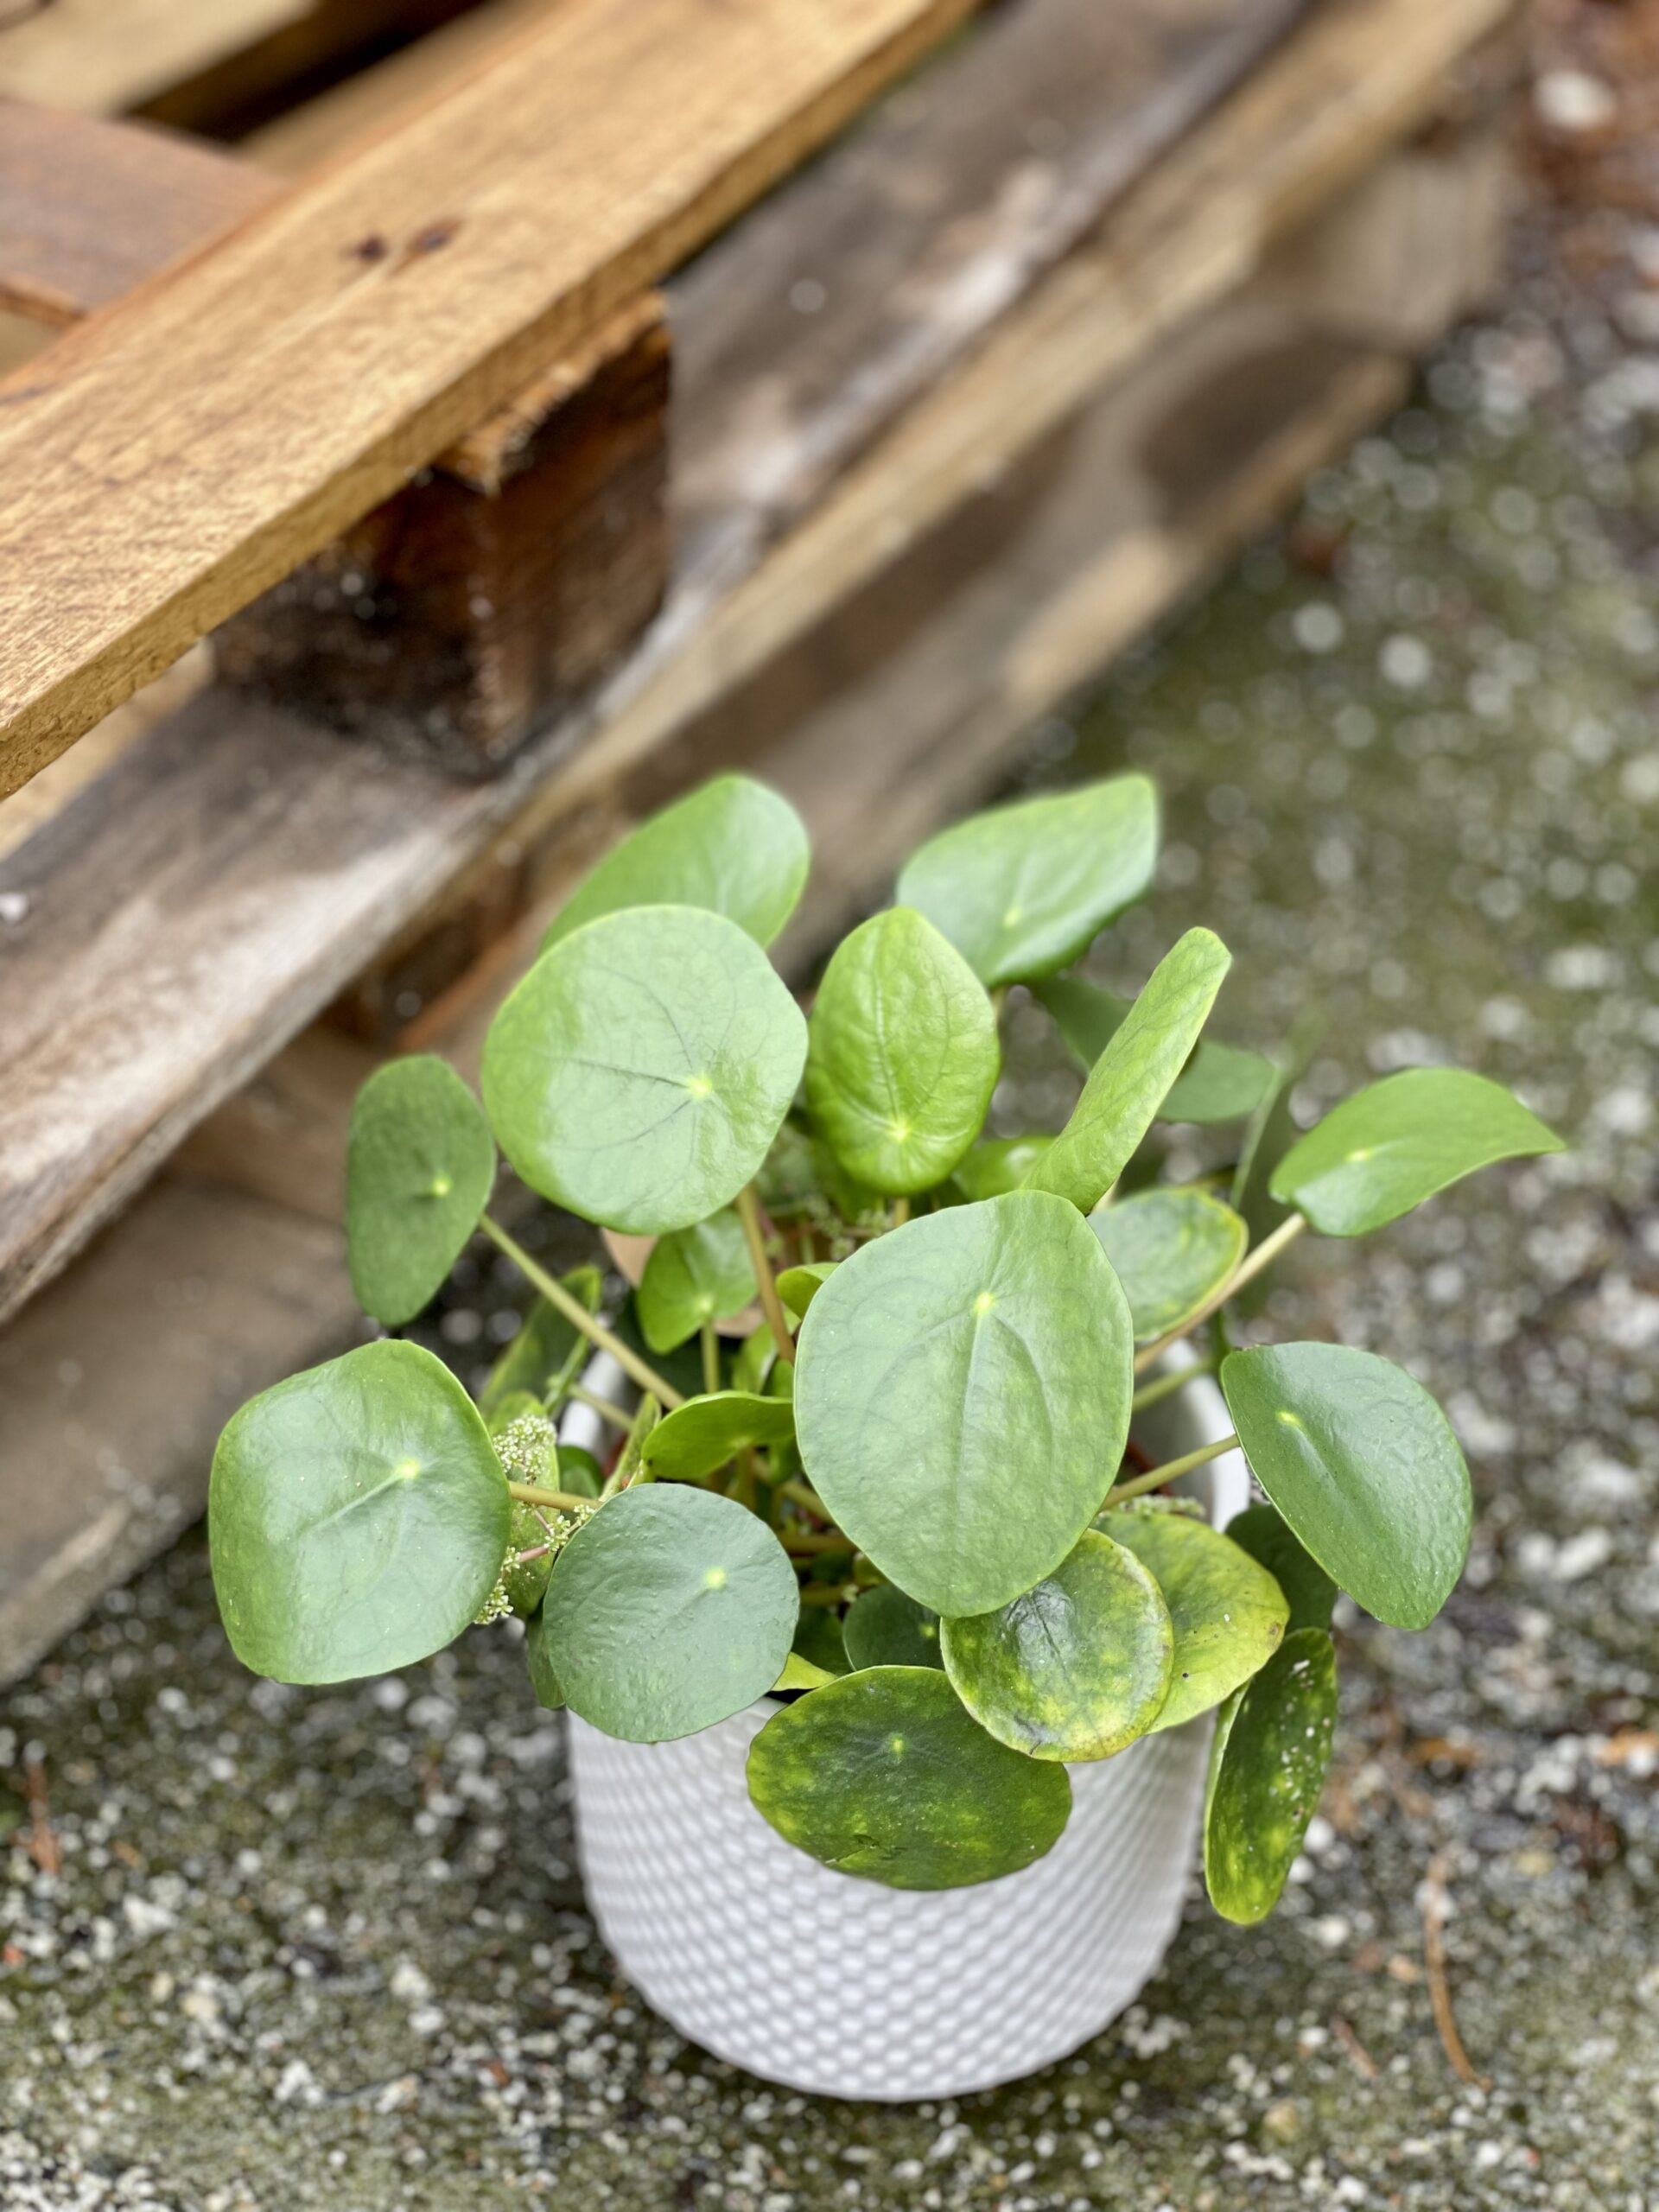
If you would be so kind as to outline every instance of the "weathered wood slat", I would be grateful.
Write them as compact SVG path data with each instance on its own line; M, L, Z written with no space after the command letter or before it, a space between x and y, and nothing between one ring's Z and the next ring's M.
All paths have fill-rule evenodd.
M0 16L0 92L92 115L143 111L185 129L232 125L283 87L334 69L391 35L412 35L467 9L472 0L9 0Z
M916 406L912 424L752 573L783 498L801 505L802 485L775 470L751 530L729 519L758 500L749 455L717 392L681 379L676 447L698 452L706 406L726 424L731 489L719 494L703 477L703 514L727 516L681 569L664 613L590 719L596 741L550 778L548 766L576 732L557 729L490 790L453 791L418 768L376 762L285 715L207 695L140 746L0 867L0 887L22 906L0 959L0 1057L9 1067L9 1112L0 1132L0 1311L28 1297L194 1125L470 868L489 881L509 871L533 894L541 841L594 815L633 770L763 664L973 489L973 472L1001 467L1056 419L1034 410L1054 376L1027 364L963 410ZM1358 8L1313 19L1265 72L1277 92L1242 134L1230 102L1205 127L1233 151L1218 167L1244 238L1262 221L1251 186L1264 132L1289 138L1287 162L1332 162L1316 101L1358 35ZM1206 18L1185 6L1173 53L1158 47L1165 0L1136 0L1146 35L1144 79L1098 88L1116 114L1153 92L1168 118L1185 113L1169 86L1187 70L1215 86L1200 24L1231 41L1243 10L1218 0ZM743 223L696 267L687 327L790 327L786 302L753 273ZM760 339L750 348L756 423L791 415L811 470L815 414L765 370ZM1007 16L1044 43L1089 25L1090 0L1028 0ZM1155 273L1132 260L1104 314L1132 353ZM885 107L822 162L827 171L889 130L906 130L918 162L932 162L912 115ZM969 41L921 79L947 129L956 77L974 53ZM959 283L969 289L978 253L1000 251L998 232L969 226ZM892 378L873 378L869 436L892 418ZM969 213L1000 197L1000 179L975 166ZM1278 0L1255 0L1261 49L1284 24ZM935 468L929 439L974 456L955 476ZM893 332L887 296L864 296L869 328ZM856 290L824 254L814 254L822 283ZM1434 0L1386 0L1403 21L1427 12ZM1167 276L1179 297L1193 292L1177 262ZM853 534L840 521L846 501L863 518ZM879 207L854 192L873 225ZM803 176L782 197L817 185Z
M111 123L0 97L0 305L54 325L67 325L111 303L149 274L231 226L276 195L278 181L218 149L150 125Z
M974 0L569 0L416 117L310 179L211 250L132 294L0 386L0 790L13 789L200 636L374 507L597 320L652 283L816 146L972 10Z

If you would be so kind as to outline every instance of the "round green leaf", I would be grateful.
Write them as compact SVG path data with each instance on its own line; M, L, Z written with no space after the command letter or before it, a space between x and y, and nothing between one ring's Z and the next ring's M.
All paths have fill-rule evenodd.
M1560 1151L1564 1142L1503 1088L1484 1077L1451 1068L1407 1070L1371 1084L1333 1109L1282 1158L1270 1180L1272 1197L1300 1211L1315 1230L1332 1236L1357 1236L1392 1221L1464 1176L1496 1160Z
M696 1732L747 1707L779 1680L790 1652L799 1605L795 1573L779 1541L760 1518L734 1501L702 1490L652 1484L625 1490L600 1508L561 1551L537 1623L544 1652L572 1711L611 1736L640 1743L668 1740Z
M777 1286L784 1305L798 1318L804 1317L818 1291L838 1263L834 1261L801 1264L784 1270L777 1276Z
M1243 1119L1255 1112L1274 1086L1276 1072L1274 1063L1261 1055L1201 1038L1157 1110L1155 1120L1212 1125ZM1090 1071L1130 1011L1132 1002L1078 977L1056 977L1034 986L1036 995L1052 1016L1067 1046L1086 1072Z
M898 879L899 901L919 910L950 939L988 988L1052 974L1078 958L1109 921L1144 893L1152 879L1160 837L1157 789L1145 776L1132 773L990 810L943 831L918 849Z
M1089 1213L1113 1185L1147 1133L1195 1043L1231 961L1223 943L1206 929L1186 931L1158 966L1091 1070L1073 1113L1054 1143L1028 1172L1026 1188L1055 1192Z
M565 1702L563 1688L547 1656L537 1616L531 1620L526 1637L526 1656L531 1691L537 1705L549 1711L557 1711L563 1708Z
M843 1530L901 1588L942 1615L985 1611L1007 1601L1059 1565L1099 1507L1122 1453L1132 1388L1132 1324L1122 1291L1088 1224L1060 1199L1024 1191L923 1216L862 1247L837 1268L814 1299L799 1334L795 1399L798 1438L809 1477Z
M1055 1141L1051 1135L1033 1135L1014 1138L985 1140L975 1145L953 1169L954 1180L969 1199L978 1200L1004 1194L1020 1186L1030 1169Z
M786 1444L794 1435L794 1412L786 1396L724 1391L692 1399L664 1414L645 1438L642 1448L643 1461L654 1477L695 1480L715 1471L746 1446Z
M739 1313L754 1300L758 1287L743 1229L735 1211L724 1208L707 1220L658 1239L652 1250L636 1294L636 1309L648 1347L656 1353L670 1352L698 1332L702 1325Z
M556 1306L538 1297L518 1331L493 1363L478 1402L487 1417L509 1395L527 1393L541 1402L557 1403L591 1355L590 1343ZM598 1313L603 1282L597 1268L583 1265L563 1276L562 1285L591 1314Z
M775 939L793 911L806 881L810 857L806 832L793 808L779 794L741 775L721 774L648 819L601 861L563 908L543 940L543 951L601 915L637 906L670 903L709 910L727 916L763 947Z
M1228 1523L1226 1532L1230 1539L1260 1563L1275 1580L1289 1605L1287 1635L1306 1627L1329 1628L1338 1586L1297 1540L1275 1507L1264 1502L1249 1505Z
M1265 1667L1239 1690L1219 1718L1212 1750L1204 1838L1205 1880L1211 1903L1224 1917L1246 1925L1264 1918L1277 1901L1315 1809L1330 1761L1337 1710L1336 1660L1330 1637L1310 1627L1289 1635Z
M1274 1578L1249 1554L1203 1521L1132 1508L1108 1513L1101 1525L1122 1546L1133 1552L1154 1579L1170 1613L1174 1636L1173 1665L1167 1697L1153 1725L1154 1732L1174 1726L1215 1706L1260 1669L1278 1648L1286 1632L1288 1603Z
M602 1471L595 1456L583 1447L563 1444L558 1446L556 1483L552 1485L577 1497L597 1498L601 1495L603 1480Z
M943 1622L941 1641L945 1669L964 1706L992 1736L1036 1760L1096 1761L1118 1751L1153 1727L1170 1691L1174 1642L1170 1614L1154 1577L1130 1550L1096 1530L1088 1530L1054 1573L997 1611Z
M538 960L495 1015L484 1047L483 1090L493 1127L514 1169L538 1192L583 1217L628 1233L660 1234L691 1226L729 1203L759 1168L791 1101L804 1058L805 1025L793 1001L757 944L725 917L686 907L644 906L606 916L561 940Z
M891 1585L877 1585L857 1598L846 1614L843 1630L845 1654L853 1669L866 1669L878 1666L943 1667L938 1615Z
M253 1399L234 1415L219 1440L210 1481L209 1529L213 1577L221 1614L235 1653L253 1671L289 1683L321 1683L375 1675L419 1661L448 1643L474 1618L494 1586L508 1542L510 1502L500 1464L481 1420L460 1383L431 1353L409 1342L380 1340L288 1379Z
M884 1666L848 1675L781 1710L756 1736L747 1760L749 1793L759 1811L785 1840L833 1869L901 1889L942 1890L990 1881L1028 1866L1052 1847L1070 1816L1071 1789L1064 1768L1026 1759L993 1739L966 1713L943 1674L933 1669Z
M1155 1187L1098 1207L1089 1218L1126 1291L1137 1340L1152 1340L1183 1325L1229 1277L1244 1254L1248 1235L1243 1222L1227 1205L1204 1189Z
M1404 1370L1376 1355L1336 1345L1307 1343L1235 1351L1222 1363L1220 1384L1253 1475L1313 1559L1369 1613L1395 1626L1421 1629L1437 1614L1462 1572L1470 1539L1473 1506L1466 1465L1449 1425L1433 1398Z
M347 1147L346 1222L348 1260L354 1293L364 1309L387 1326L402 1325L422 1310L444 1282L487 1204L495 1173L495 1146L483 1113L468 1087L447 1063L430 1055L391 1061L367 1078L354 1102Z
M988 995L968 964L925 916L904 906L871 918L843 941L830 962L812 1007L805 1077L806 1097L815 1124L849 1171L868 1186L888 1195L919 1192L944 1179L978 1136L1001 1069L996 1024Z
M833 1676L849 1673L850 1665L845 1649L842 1619L828 1606L803 1605L792 1645L795 1653Z

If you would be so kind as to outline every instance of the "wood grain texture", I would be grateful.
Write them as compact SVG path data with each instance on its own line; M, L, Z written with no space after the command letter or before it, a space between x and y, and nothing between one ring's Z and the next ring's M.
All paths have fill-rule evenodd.
M317 0L216 0L208 7L198 0L52 0L50 4L28 15L20 10L0 29L0 90L22 99L90 113L110 113L137 106L167 89L317 11Z
M469 6L471 0L45 0L33 9L9 2L0 18L0 92L66 110L112 115L139 111L183 129L236 131L271 99L280 99L400 35L415 35Z
M0 788L13 789L200 635L341 533L576 337L701 243L971 10L963 0L569 0L416 117L296 188L219 245L80 327L0 388Z
M464 776L490 772L532 734L569 709L618 662L663 601L671 565L667 508L670 349L661 295L652 293L607 321L591 344L540 377L414 482L219 628L213 646L222 680L352 734L441 761Z
M22 103L0 95L0 305L60 327L104 308L181 254L194 250L274 197L280 188L275 180L219 149L152 125L111 122Z
M603 830L622 804L648 804L697 771L678 741L900 556L1193 311L1236 283L1300 207L1329 195L1432 111L1453 36L1446 0L1371 0L1319 11L1208 121L1200 157L1168 160L1123 202L1099 240L1043 280L1008 329L901 421L756 569L684 573L652 633L584 722L590 742L550 774L572 730L550 732L494 786L459 791L415 768L378 762L294 719L208 694L157 731L0 867L0 887L23 903L0 967L0 1055L9 1066L9 1109L0 1136L0 1306L25 1298L206 1114L384 948L410 940L463 882L492 923ZM1414 51L1418 73L1390 68L1369 108L1355 77L1380 46ZM741 260L743 225L715 251L732 257L734 298L759 313ZM454 932L463 957L477 949L465 917ZM1166 181L1187 178L1185 214ZM1479 10L1460 0L1465 29Z

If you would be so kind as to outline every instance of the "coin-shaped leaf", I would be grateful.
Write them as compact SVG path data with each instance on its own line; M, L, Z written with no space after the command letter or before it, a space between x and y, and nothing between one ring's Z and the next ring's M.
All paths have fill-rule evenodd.
M841 1618L826 1605L802 1604L792 1648L797 1654L831 1675L839 1675L849 1672L850 1663L846 1654Z
M739 1313L754 1300L758 1289L743 1229L735 1211L724 1208L706 1220L656 1240L636 1294L636 1307L645 1341L653 1352L668 1353L697 1332L702 1325Z
M1306 1627L1329 1628L1338 1586L1294 1535L1274 1505L1260 1502L1249 1506L1227 1523L1226 1535L1265 1568L1280 1587L1289 1606L1287 1635Z
M1403 1370L1374 1354L1332 1344L1303 1342L1230 1353L1219 1371L1222 1389L1252 1473L1310 1554L1366 1611L1395 1626L1421 1629L1437 1614L1462 1572L1470 1538L1473 1504L1465 1463L1445 1414L1427 1391Z
M1132 1552L1096 1530L1088 1530L1055 1572L999 1610L943 1622L941 1643L945 1668L959 1696L974 1717L999 1740L1037 1760L1095 1761L1120 1751L1154 1726L1170 1691L1174 1646L1170 1614L1154 1579Z
M1155 1580L1170 1613L1174 1636L1173 1665L1167 1696L1153 1725L1154 1731L1175 1726L1219 1703L1273 1656L1286 1633L1288 1603L1273 1577L1246 1552L1204 1522L1173 1514L1135 1510L1134 1506L1104 1515L1100 1526L1121 1545L1132 1551Z
M1188 931L1160 963L1093 1067L1074 1111L1055 1142L1028 1172L1027 1188L1056 1192L1085 1212L1090 1211L1116 1180L1142 1140L1194 1045L1231 961L1220 940L1205 929Z
M864 1185L888 1195L919 1192L944 1180L979 1135L1001 1068L996 1023L988 997L969 964L932 924L912 907L900 906L873 917L845 938L830 960L813 1003L805 1075L806 1100L816 1125L844 1166Z
M725 1391L695 1398L664 1414L645 1440L641 1456L653 1477L696 1480L722 1466L745 1446L777 1445L789 1441L794 1434L794 1414L787 1398L772 1393L755 1395L735 1391Z
M1201 1038L1157 1110L1156 1120L1212 1125L1243 1119L1255 1111L1272 1087L1275 1074L1274 1064L1260 1054ZM1053 1017L1065 1043L1085 1072L1090 1071L1128 1015L1133 1002L1078 977L1055 977L1034 986L1035 994Z
M838 1263L834 1262L807 1262L783 1270L777 1278L779 1295L786 1307L798 1318L804 1317L818 1291Z
M590 1343L556 1307L538 1297L518 1332L493 1365L478 1402L487 1417L511 1395L527 1392L537 1401L556 1404L591 1355ZM598 1313L603 1281L596 1268L583 1265L561 1277L563 1287L590 1313Z
M286 1682L324 1683L378 1674L421 1660L451 1642L475 1617L493 1588L508 1542L510 1502L503 1471L483 1422L461 1384L429 1351L404 1341L378 1340L283 1382L249 1402L233 1416L218 1442L210 1482L209 1529L213 1577L221 1614L235 1653L253 1671Z
M842 1630L846 1657L855 1669L887 1665L943 1667L944 1662L939 1646L940 1617L890 1585L879 1585L863 1592L848 1610Z
M1122 1452L1132 1386L1132 1324L1122 1291L1089 1225L1060 1199L1023 1191L922 1216L862 1247L837 1268L816 1296L800 1332L794 1397L798 1441L808 1474L842 1528L893 1582L940 1614L981 1612L1007 1602L1060 1564L1100 1505Z
M959 1189L972 1201L1002 1195L1022 1185L1029 1170L1054 1141L1051 1135L1033 1135L1014 1138L985 1140L976 1144L957 1165L952 1177Z
M631 1741L660 1742L696 1732L747 1707L779 1680L790 1652L799 1606L795 1573L779 1541L757 1516L717 1493L652 1483L625 1491L601 1506L560 1552L537 1625L548 1660L572 1710L606 1733Z
M1500 1085L1468 1071L1443 1068L1406 1070L1375 1083L1338 1106L1287 1153L1270 1179L1271 1196L1300 1210L1317 1230L1332 1236L1357 1236L1385 1224L1478 1167L1503 1160L1560 1151L1564 1142Z
M950 939L988 988L1053 974L1078 958L1109 921L1144 893L1153 876L1160 836L1157 790L1147 777L1133 773L1005 805L973 817L933 836L914 854L899 877L899 901L919 910Z
M1028 1866L1052 1848L1070 1815L1071 1789L1064 1768L1024 1758L987 1734L964 1710L942 1671L929 1668L880 1667L848 1675L780 1711L757 1735L748 1757L748 1792L760 1812L785 1839L833 1869L905 1890L942 1890L990 1881Z
M347 1255L354 1293L364 1309L387 1326L399 1326L419 1313L440 1288L474 1230L489 1198L496 1166L495 1146L482 1110L468 1087L446 1062L428 1054L392 1061L371 1076L356 1096L348 1137L346 1212Z
M605 916L563 939L539 959L497 1013L483 1050L483 1090L495 1135L518 1173L537 1192L587 1218L629 1233L659 1234L691 1226L729 1203L760 1167L791 1103L804 1058L805 1026L796 1005L755 941L724 916L687 907L642 906Z
M810 856L806 831L792 807L779 794L740 774L721 774L650 817L600 861L562 909L543 940L543 951L601 915L639 906L671 904L703 908L728 917L763 947L775 939L795 907L806 880Z
M1244 1223L1227 1205L1204 1189L1154 1187L1097 1207L1089 1218L1129 1299L1136 1339L1151 1340L1180 1326L1227 1281L1244 1253L1247 1238Z
M1265 1667L1240 1689L1219 1716L1212 1751L1205 1822L1204 1853L1206 1885L1215 1910L1231 1921L1249 1925L1265 1917L1277 1901L1316 1808L1330 1761L1337 1710L1336 1661L1330 1637L1310 1627L1288 1636Z
M540 1630L539 1615L531 1619L526 1637L526 1655L531 1688L537 1703L545 1710L556 1711L563 1709L565 1703L563 1688L547 1656Z

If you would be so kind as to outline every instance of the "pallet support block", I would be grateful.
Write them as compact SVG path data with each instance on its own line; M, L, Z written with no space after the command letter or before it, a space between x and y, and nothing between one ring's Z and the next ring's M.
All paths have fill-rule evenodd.
M668 577L667 445L670 348L662 299L652 292L611 318L582 351L560 362L324 552L222 626L215 642L221 680L343 730L437 759L458 774L489 773L613 667L660 605Z

